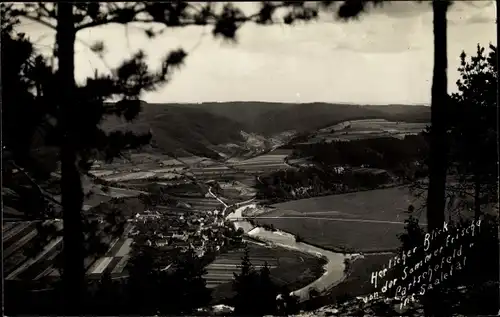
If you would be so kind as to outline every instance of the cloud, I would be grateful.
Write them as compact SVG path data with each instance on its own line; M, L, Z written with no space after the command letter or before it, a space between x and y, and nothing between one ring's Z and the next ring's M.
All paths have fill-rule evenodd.
M124 26L112 25L79 33L76 45L76 74L79 79L92 75L95 67L101 72L107 72L104 62L112 67L117 65L125 58L141 48L147 53L151 67L157 67L162 58L169 50L181 47L189 51L185 67L175 74L170 84L153 93L144 96L146 100L158 102L186 102L244 100L297 101L297 92L302 102L316 101L370 103L428 103L430 99L433 47L432 12L429 3L414 4L402 1L379 8L361 17L359 21L343 22L326 19L308 24L264 26L249 24L238 30L239 41L237 45L223 44L211 36L210 28L192 27L169 30L155 40L147 39L137 25L129 27L127 42ZM479 8L456 1L448 15L449 91L454 90L457 76L458 58L461 51L474 52L478 42L484 45L496 39L495 7L490 4ZM54 32L32 24L24 26L24 31L34 39L48 35L40 40L39 47L48 47L47 54L53 46ZM91 43L101 39L109 49L103 61L89 50L83 42ZM255 12L255 4L245 3L248 11Z

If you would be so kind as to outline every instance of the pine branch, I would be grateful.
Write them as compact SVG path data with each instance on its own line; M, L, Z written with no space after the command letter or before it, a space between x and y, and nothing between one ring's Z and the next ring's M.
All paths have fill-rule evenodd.
M47 21L42 20L41 17L34 17L27 14L20 13L20 17L21 16L31 21L39 23L50 28L54 30L56 30L56 25L54 25Z
M25 175L25 176L34 187L39 191L40 195L44 197L54 203L60 206L61 206L61 202L57 201L56 199L52 197L52 195L48 193L40 187L40 186L28 173L25 169L16 164L15 162L11 161L10 163L17 169Z

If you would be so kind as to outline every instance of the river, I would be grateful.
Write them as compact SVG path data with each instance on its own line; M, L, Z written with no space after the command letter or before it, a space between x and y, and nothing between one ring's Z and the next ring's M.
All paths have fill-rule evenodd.
M249 221L234 221L235 228L242 228L247 235L256 239L260 240L269 244L312 254L318 256L323 256L327 261L325 266L323 275L308 285L293 292L302 301L309 299L309 291L312 287L321 292L332 287L341 282L344 278L344 271L345 267L344 262L345 258L352 256L326 250L301 242L296 242L294 235L278 230L274 231L270 231L260 227L255 227ZM255 208L256 204L250 204L238 208L226 217L227 220L243 218L242 213L246 208Z

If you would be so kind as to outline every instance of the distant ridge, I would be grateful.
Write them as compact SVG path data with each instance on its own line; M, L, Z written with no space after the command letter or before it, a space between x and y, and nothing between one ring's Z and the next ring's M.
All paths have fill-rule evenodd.
M246 141L241 132L251 133L268 138L286 131L294 131L298 133L307 132L348 120L363 119L384 119L392 121L417 122L430 122L430 107L422 105L363 105L324 103L319 102L309 103L295 103L238 101L234 102L174 103L152 103L142 102L143 110L135 122L129 123L109 117L103 125L107 130L120 129L127 129L137 131L143 131L152 130L155 143L162 151L218 157L221 149L218 145L225 144L232 144L244 149Z

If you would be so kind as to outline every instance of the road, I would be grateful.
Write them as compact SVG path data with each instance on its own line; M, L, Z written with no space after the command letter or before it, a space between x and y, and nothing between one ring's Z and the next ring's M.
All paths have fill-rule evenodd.
M305 216L301 217L297 216L257 216L256 219L307 219L316 220L331 221L348 222L369 223L386 224L390 224L405 225L405 222L387 221L382 220L360 219L335 218L321 217L313 217ZM244 219L248 219L253 217L242 217L237 219L240 221L244 221ZM419 225L428 225L423 223Z

